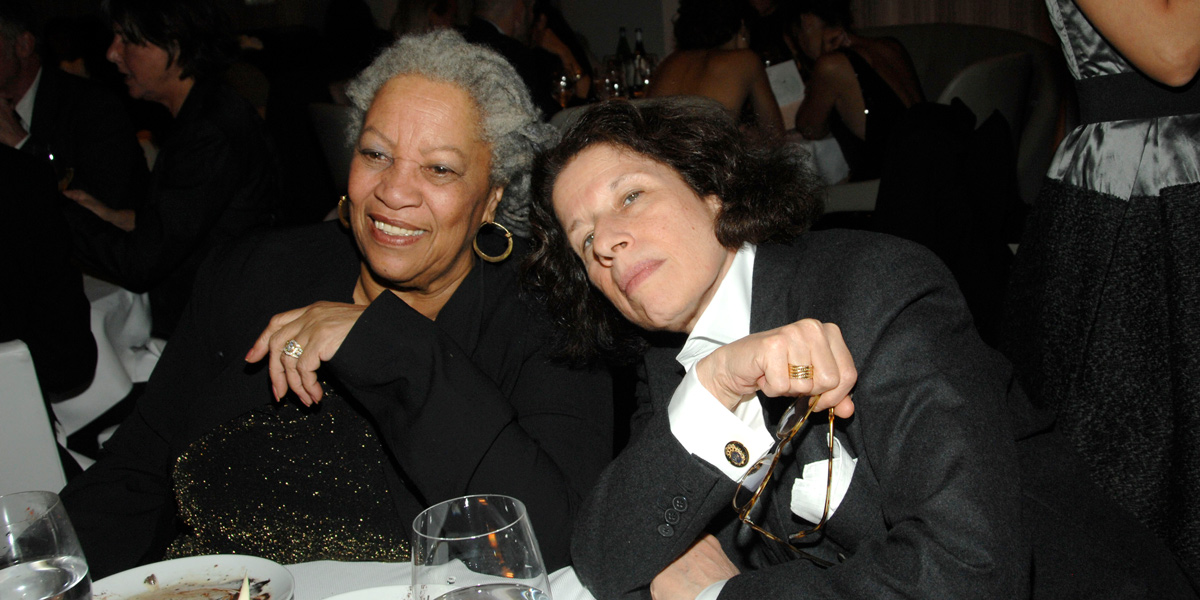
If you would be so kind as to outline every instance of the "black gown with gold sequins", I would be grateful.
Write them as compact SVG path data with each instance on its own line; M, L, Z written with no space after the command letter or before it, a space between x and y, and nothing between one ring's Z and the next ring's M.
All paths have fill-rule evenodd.
M569 538L575 511L611 457L612 385L606 373L569 369L548 358L549 320L519 293L516 256L500 264L478 262L433 322L391 294L383 294L368 307L320 375L340 395L321 404L334 409L315 420L273 404L267 369L242 359L272 315L320 301L349 302L361 267L353 239L334 222L267 234L240 243L214 256L201 272L192 301L135 410L105 447L108 455L63 489L63 498L96 578L162 557L174 541L173 552L234 552L269 555L286 563L336 557L341 560L381 560L385 550L399 553L414 516L426 505L470 493L502 493L522 499L526 505L549 567L567 564ZM333 469L352 456L356 465L343 475ZM338 427L324 434L321 418L332 418ZM370 523L347 529L347 521L362 517ZM378 441L378 452L369 447L368 434ZM302 490L282 497L281 488Z

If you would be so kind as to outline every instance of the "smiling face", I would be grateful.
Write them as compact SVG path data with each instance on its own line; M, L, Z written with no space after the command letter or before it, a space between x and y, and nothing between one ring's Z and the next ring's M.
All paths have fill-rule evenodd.
M473 264L471 244L478 227L493 216L504 188L489 186L491 147L480 138L480 115L469 94L454 84L433 81L418 75L401 75L390 80L378 91L365 118L349 177L350 222L364 260L363 285L371 299L385 287L396 291L413 305L436 298L434 314L465 277Z
M715 196L700 198L671 167L629 150L606 144L597 144L587 148L570 160L555 181L552 195L554 211L573 250L581 257L590 280L626 318L645 329L689 332L713 296L731 263L736 251L720 246L713 227L721 205Z

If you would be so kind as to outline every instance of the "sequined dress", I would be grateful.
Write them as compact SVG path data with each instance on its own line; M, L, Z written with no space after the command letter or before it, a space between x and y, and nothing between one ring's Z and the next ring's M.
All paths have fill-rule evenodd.
M520 294L516 271L523 245L519 240L512 259L496 264L477 262L432 322L390 293L382 294L363 312L333 357L317 373L338 396L326 398L318 411L301 410L293 396L276 406L267 370L242 359L272 315L322 301L349 302L361 269L355 240L335 222L256 235L216 254L201 272L191 304L133 412L104 447L108 455L71 482L61 493L95 579L176 553L238 552L268 556L285 563L332 558L343 560L403 559L412 521L421 509L442 500L477 492L516 496L526 504L548 568L559 568L569 561L569 537L575 512L612 454L612 391L610 378L602 371L571 369L549 358L550 325L543 311Z
M1010 290L1007 353L1021 371L1033 398L1058 412L1058 425L1084 456L1097 483L1153 529L1194 572L1200 573L1200 374L1200 103L1186 99L1196 97L1197 80L1184 88L1168 89L1143 77L1096 31L1072 0L1047 0L1050 16L1080 94L1082 125L1069 132L1058 149L1020 246ZM1138 108L1165 103L1177 106L1143 118L1089 118L1088 110L1110 110L1123 103ZM1101 88L1114 81L1131 82L1145 94L1130 95Z
M260 406L204 435L178 457L171 476L184 529L167 550L165 558L207 554L247 553L287 564L315 560L409 561L408 529L393 504L386 481L387 456L370 424L325 382L326 394L321 404L310 408L291 402Z

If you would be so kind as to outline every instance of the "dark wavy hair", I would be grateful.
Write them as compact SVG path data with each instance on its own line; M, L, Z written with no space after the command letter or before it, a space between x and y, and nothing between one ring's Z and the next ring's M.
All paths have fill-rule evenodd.
M545 303L560 332L558 354L581 363L601 357L623 363L636 357L644 346L641 335L589 281L583 263L570 246L553 210L552 195L557 178L574 157L595 144L608 144L640 154L674 169L698 197L717 196L722 205L713 227L719 244L734 250L746 242L757 244L788 241L805 230L823 209L819 180L799 149L758 138L755 133L741 131L726 110L716 102L688 97L668 97L636 102L612 101L593 106L565 134L560 144L542 156L534 175L534 200L531 216L533 250L525 261L525 285Z
M716 48L733 38L739 30L750 9L748 4L743 0L680 0L679 6L673 28L676 42L676 49L683 50Z
M178 64L182 71L180 77L200 79L221 72L236 56L237 49L230 17L211 0L103 0L103 10L114 25L120 28L126 41L135 44L151 44L166 50L169 60L168 65Z

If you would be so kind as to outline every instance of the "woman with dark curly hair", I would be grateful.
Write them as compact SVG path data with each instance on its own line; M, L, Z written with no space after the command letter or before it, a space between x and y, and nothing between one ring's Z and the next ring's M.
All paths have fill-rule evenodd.
M719 106L664 99L637 105L615 101L591 109L544 159L532 221L537 238L528 273L531 283L547 298L575 356L631 350L641 333L639 399L631 445L603 473L576 526L571 555L580 578L599 598L784 598L803 593L824 598L1029 597L1195 597L1175 563L1152 536L1090 486L1048 422L1032 412L1007 363L981 341L951 276L930 252L907 241L858 231L802 232L815 213L813 175L800 169L784 147L756 145ZM822 412L819 426L802 427L812 412ZM1118 553L1107 540L1121 540Z
M703 96L720 102L733 116L748 115L747 123L771 137L781 137L783 132L782 116L770 86L765 69L758 56L749 47L748 35L743 20L750 8L740 0L681 0L674 26L676 50L665 58L654 72L647 93L648 97L683 95Z

